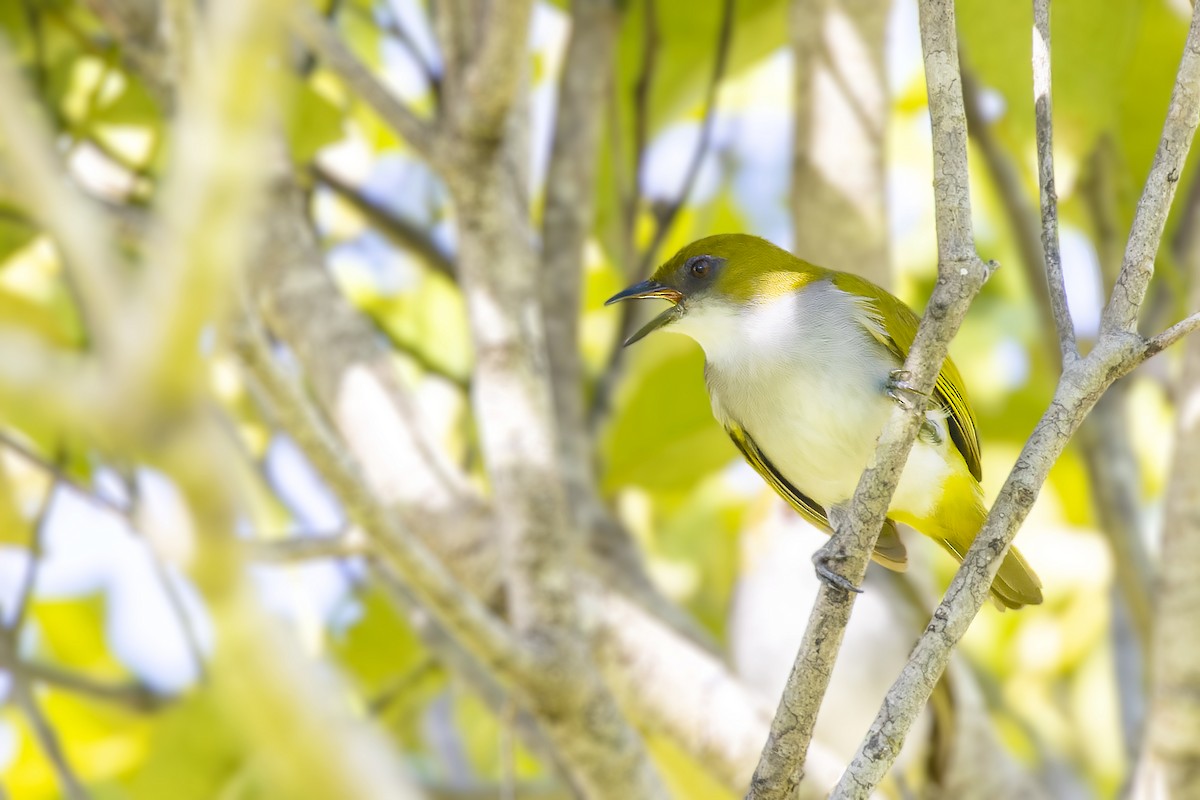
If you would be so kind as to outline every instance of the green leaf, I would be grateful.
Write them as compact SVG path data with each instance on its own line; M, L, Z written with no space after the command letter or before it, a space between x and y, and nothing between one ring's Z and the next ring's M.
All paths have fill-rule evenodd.
M85 672L97 678L125 679L129 673L110 652L105 641L106 601L102 593L94 593L84 597L61 600L36 599L31 608L32 619L37 622L39 635L36 639L39 657L60 666Z
M309 83L296 81L288 114L287 131L288 141L293 159L299 163L308 163L323 147L344 138L343 111Z
M124 784L130 800L155 800L168 797L178 800L202 800L222 796L220 791L240 771L249 755L236 730L231 730L209 692L202 690L171 706L158 717L146 759Z
M697 345L681 336L660 334L639 345L618 395L612 422L603 433L601 449L605 466L602 481L603 490L611 492L629 484L655 491L686 491L714 471L723 467L736 457L736 450L713 417L703 378L703 355Z

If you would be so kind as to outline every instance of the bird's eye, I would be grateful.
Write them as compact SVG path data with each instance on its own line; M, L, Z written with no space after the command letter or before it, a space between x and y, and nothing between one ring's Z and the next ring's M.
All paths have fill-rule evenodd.
M689 271L692 276L696 278L705 278L710 271L710 260L704 257L700 257L693 260L689 265Z

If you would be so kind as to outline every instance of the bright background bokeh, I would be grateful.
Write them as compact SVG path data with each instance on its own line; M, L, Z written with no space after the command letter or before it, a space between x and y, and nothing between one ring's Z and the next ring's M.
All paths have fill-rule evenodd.
M60 465L68 481L52 482L44 467L6 446L0 455L0 608L11 615L31 563L35 522L42 526L32 608L19 645L22 656L116 685L137 684L169 699L152 714L56 688L44 688L45 706L76 769L103 798L250 797L238 742L213 726L203 690L204 660L215 645L207 610L186 574L189 518L170 479L137 464L117 464L44 426L36 408L0 409L5 437ZM817 588L808 559L822 538L791 515L741 460L709 413L699 348L683 337L656 335L626 354L612 407L596 426L602 491L634 534L656 582L720 643L745 681L775 702ZM1046 604L1006 615L986 607L961 648L982 689L1002 742L1030 771L1055 774L1063 797L1114 797L1127 775L1137 713L1117 652L1131 646L1114 614L1114 558L1094 509L1085 453L1071 447L1056 466L1017 542L1045 583ZM1062 0L1054 5L1057 158L1064 272L1079 337L1094 337L1106 288L1088 196L1099 152L1113 164L1112 207L1124 231L1158 136L1189 13L1188 3ZM330 657L352 677L356 703L376 714L421 776L454 785L490 785L502 775L511 732L429 655L355 558L252 566L254 584L269 609L288 621L308 653ZM390 341L435 436L473 474L479 474L466 391L473 359L463 299L453 281L392 241L340 193L318 181L311 205L337 284ZM719 90L711 145L662 253L708 233L745 230L791 247L792 68L784 1L739 3L731 66ZM163 118L136 79L78 41L100 28L82 3L45 3L37 49L20 2L0 7L0 27L30 71L40 57L47 73L39 95L54 114L72 174L88 191L116 202L145 200L163 160ZM972 150L972 191L981 255L1004 265L980 295L951 349L970 389L983 441L985 490L993 497L1050 396L1055 376L1006 207L979 151ZM424 230L452 258L455 247L454 213L436 176L333 77L319 68L297 86L288 132L295 159L315 162L381 208ZM931 155L915 0L894 0L885 59L891 97L885 148L887 215L893 289L919 310L936 273ZM236 468L253 491L253 513L240 521L244 537L333 536L346 527L343 512L292 442L261 418L232 366L213 351L211 384L246 459ZM659 0L663 50L640 189L650 203L678 196L699 138L719 4ZM959 2L964 63L977 78L984 120L1024 182L1026 202L1036 203L1027 3ZM892 583L872 568L817 735L838 753L851 754L918 631ZM20 199L0 193L0 317L57 343L78 344L81 331L54 247L19 213ZM435 71L439 57L418 0L347 0L338 20L347 40L399 96L421 108L432 101L422 68L387 29L398 24ZM1171 438L1170 359L1162 359L1130 377L1121 419L1136 460L1146 547L1152 552ZM615 196L600 192L596 231L587 248L581 343L590 382L609 369L620 319L601 302L625 284L627 267L611 245ZM544 179L569 18L557 3L537 3L530 38L530 174L535 193ZM54 773L12 704L0 712L0 780L13 798L57 797ZM911 532L906 538L926 602L950 580L955 563ZM728 796L685 757L659 753L681 796ZM637 73L640 15L629 9L618 48L620 86ZM1181 311L1181 278L1166 252L1158 304L1169 322ZM538 780L545 768L519 751L516 774ZM635 222L641 242L649 239L653 218L645 208ZM613 171L606 148L600 175ZM177 777L189 787L164 793Z

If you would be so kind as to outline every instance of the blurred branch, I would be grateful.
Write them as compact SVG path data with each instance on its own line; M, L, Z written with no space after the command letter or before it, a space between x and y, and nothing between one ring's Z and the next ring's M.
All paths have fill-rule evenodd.
M475 42L474 57L467 62L462 88L463 96L452 100L456 127L470 137L492 138L504 127L505 119L516 94L519 79L527 61L525 57L533 0L490 0L479 21L479 41Z
M634 248L636 220L640 204L646 151L649 138L648 132L651 113L650 105L660 43L657 0L644 0L643 11L642 61L640 70L633 88L633 181L625 201L625 232L632 252ZM629 272L636 262L630 261L626 267L626 276L634 280L640 272ZM615 173L623 174L625 166L616 160ZM620 131L613 134L614 142L620 141ZM620 98L615 98L614 107L620 106Z
M545 186L540 274L540 301L558 437L559 456L569 503L580 529L587 529L589 513L603 513L595 488L593 444L585 421L584 374L580 353L579 333L585 247L593 220L597 151L606 93L613 69L613 55L620 15L614 0L576 0L571 7L572 21L558 93L558 105Z
M938 280L904 366L917 390L929 397L945 357L948 344L990 272L975 251L967 176L967 130L962 98L952 0L924 0L920 4L921 35L933 132L934 186L939 259ZM791 795L800 780L815 721L854 602L854 594L823 581L747 798L755 800L782 800ZM869 557L884 523L888 506L925 413L923 407L895 407L880 437L873 463L862 475L850 505L830 509L835 534L814 556L815 561L837 565L838 572L855 587L863 582ZM879 779L864 786L863 795L870 794Z
M1034 26L1032 52L1035 113L1042 229L1041 238L1045 262L1046 279L1049 285L1051 304L1061 350L1061 359L1064 367L1079 356L1072 319L1068 303L1060 253L1058 215L1053 160L1050 0L1034 0Z
M401 45L418 67L430 88L435 102L440 106L442 91L442 77L423 53L411 34L401 23L395 12L395 3L388 6L389 13L386 21L379 23L382 29L393 36ZM367 8L351 4L348 10L361 16L371 22L375 22Z
M452 108L449 119L466 121L451 134L462 139L452 166L442 173L455 203L460 236L459 265L475 351L472 400L486 474L492 489L510 622L537 668L529 679L538 686L527 700L583 794L652 798L666 793L641 739L629 725L598 675L581 615L577 579L584 533L575 527L560 466L553 395L546 371L546 340L541 317L535 237L511 162L522 160L527 149L508 123L486 131L477 125L491 113L489 103L483 114ZM507 4L493 3L492 14Z
M437 132L428 122L418 117L392 94L348 48L331 24L306 4L300 4L295 8L292 18L292 27L297 36L323 60L328 68L342 79L350 90L354 92L403 138L408 145L423 158L435 165L438 161Z
M52 483L44 499L35 522L33 540L26 569L9 619L0 631L0 662L9 672L11 680L10 691L16 703L22 710L45 756L51 763L63 794L71 800L86 800L89 796L65 755L56 730L40 708L28 672L17 667L17 655L23 630L31 603L40 565L45 526L54 491Z
M10 450L51 477L55 483L61 483L75 490L85 499L101 508L124 517L129 517L129 509L93 491L71 476L59 465L37 453L31 448L9 433L0 430L0 446Z
M261 563L282 564L324 559L342 559L365 555L372 552L369 540L362 529L352 526L343 532L333 535L309 536L290 536L285 538L268 540L256 539L247 543L248 558Z
M986 521L897 681L893 684L876 719L833 797L859 797L877 785L893 762L908 731L946 665L951 652L986 599L995 572L1053 465L1084 417L1110 384L1159 350L1136 333L1137 318L1152 268L1152 257L1157 248L1179 174L1200 116L1200 94L1194 90L1200 82L1200 9L1193 15L1162 138L1130 232L1124 265L1106 309L1099 340L1087 356L1066 365L1053 400L1022 451ZM946 26L953 44L953 24Z
M433 525L446 520L445 536L425 541L450 563L461 562L480 565L474 576L482 597L494 596L494 545L484 528L482 500L433 437L396 371L393 353L368 320L346 300L325 268L324 257L309 220L306 199L291 176L280 176L273 189L271 207L262 227L257 256L247 274L250 298L246 301L254 320L260 312L267 326L291 351L302 366L321 412L316 418L327 419L340 436L340 443L330 440L330 449L347 448L360 467L369 493L387 508L403 508L407 519L421 518ZM263 345L263 359L271 357L268 345Z
M1141 198L1138 202L1120 273L1110 299L1102 314L1101 326L1103 334L1118 331L1137 333L1138 314L1154 271L1154 260L1168 214L1200 116L1200 98L1196 88L1200 78L1200 36L1197 32L1197 18L1194 14L1160 140Z
M642 253L634 279L641 279L648 275L660 248L680 211L690 195L698 178L705 157L710 149L715 121L718 92L726 71L732 38L734 19L734 0L722 0L722 8L715 49L713 70L703 100L704 108L699 138L678 193L661 208L655 210L656 226L650 242ZM645 154L640 150L638 156L640 161Z
M32 686L19 674L13 673L11 691L17 704L23 711L31 727L34 737L38 742L46 758L50 761L64 796L72 800L86 800L91 796L86 790L67 758L56 730L39 705Z
M1200 795L1200 659L1196 638L1179 633L1196 629L1200 607L1200 587L1194 579L1200 569L1200 472L1195 468L1200 461L1200 339L1192 338L1184 345L1182 373L1179 378L1176 427L1170 477L1166 492L1162 551L1153 642L1150 711L1134 797L1143 800L1159 797L1182 798ZM1200 304L1200 258L1192 251L1188 262L1192 275L1191 300Z
M160 3L142 0L83 0L91 11L121 44L121 56L128 66L135 72L159 105L163 114L170 114L174 105L174 92L163 51L158 40L158 32L160 25Z
M295 384L279 371L269 351L269 346L253 320L243 320L235 342L239 355L269 403L269 407L322 477L342 501L349 517L364 530L379 550L404 578L405 584L437 617L442 625L462 639L481 661L510 682L523 671L526 660L507 630L474 596L455 581L442 564L416 537L407 534L371 497L366 483L342 453L331 433Z
M1019 255L1019 262L1039 313L1041 335L1037 338L1045 347L1050 363L1062 360L1057 338L1051 333L1057 329L1048 282L1043 266L1044 260L1037 212L1028 200L1016 161L1007 155L1001 143L996 139L992 124L984 119L980 86L970 70L964 69L962 74L964 104L969 134L979 149L998 193L1012 232Z
M634 269L625 276L630 280L640 280L649 275L655 259L679 212L691 193L710 147L715 118L717 94L727 66L734 19L734 0L723 0L721 22L718 30L713 70L705 92L703 116L699 138L678 193L660 208L655 209L655 230L648 245L629 265ZM636 319L633 304L623 304L618 310L620 321L617 338L609 357L609 361L596 386L589 417L593 432L607 413L624 360L623 342L634 332ZM642 75L635 91L635 102L639 119L636 139L644 138L647 110L640 107L649 97L649 85L654 65L653 57L647 52ZM632 195L632 215L627 233L632 238L635 234L633 220L636 216L636 202L640 192L641 172L645 142L638 141L635 155L637 167ZM657 36L650 33L653 0L647 0L647 49ZM630 256L637 252L631 241Z
M80 309L92 348L105 358L112 344L108 340L116 330L124 284L107 227L93 205L73 183L59 164L51 143L54 137L39 108L28 93L7 45L0 40L0 93L18 113L0 114L0 139L5 144L0 156L7 166L6 179L14 182L16 192L28 210L53 237L66 263L69 277L82 301Z
M891 285L885 183L885 136L889 104L884 58L890 4L878 1L833 3L823 0L791 0L788 21L790 46L793 59L792 91L795 132L790 164L791 176L790 208L794 234L793 250L807 261L833 269L854 272L884 287Z
M430 235L428 229L395 213L365 196L361 189L352 185L317 162L313 162L309 169L317 180L332 190L362 214L370 224L403 249L410 251L432 269L444 275L452 280L456 279L456 268L452 255L446 252Z

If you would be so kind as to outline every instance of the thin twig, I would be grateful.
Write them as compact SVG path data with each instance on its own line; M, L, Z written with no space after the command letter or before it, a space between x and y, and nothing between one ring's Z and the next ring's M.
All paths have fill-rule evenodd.
M369 540L360 528L352 527L344 532L329 536L290 536L286 538L269 540L255 539L247 542L248 558L262 563L283 564L325 559L344 559L369 554L372 550Z
M657 223L653 237L643 253L638 265L635 279L646 275L680 211L687 201L699 176L705 158L710 148L715 123L717 95L727 67L733 28L735 0L723 0L722 13L719 25L713 70L705 94L703 116L699 138L678 193L668 204L657 212Z
M1200 34L1197 30L1197 16L1193 15L1177 78L1172 93L1162 134L1145 187L1137 206L1121 269L1113 292L1102 314L1101 323L1102 332L1122 331L1131 333L1137 330L1138 315L1154 272L1154 261L1172 202L1200 116L1200 104L1197 100L1197 86L1200 82Z
M639 280L647 275L678 214L690 195L710 147L715 120L717 94L725 74L732 37L735 0L724 0L716 48L714 67L705 94L703 116L699 138L678 193L663 207L656 212L656 226L650 242L637 258L627 276L630 281ZM606 367L595 391L589 416L592 429L596 428L607 412L624 359L624 348L619 345L633 332L635 317L633 304L624 304L619 310L620 323L617 336ZM636 154L639 166L633 194L635 202L639 192L641 164L644 158L643 143ZM629 236L633 235L632 219L629 228Z
M317 162L309 168L315 178L349 203L383 234L392 241L415 255L431 268L452 280L456 279L456 267L451 254L431 238L428 227L404 218L365 196L361 189L352 185Z
M1050 300L1059 340L1062 362L1064 367L1079 356L1074 327L1068 304L1059 243L1059 230L1053 159L1051 68L1050 0L1034 0L1034 25L1032 53L1038 163L1042 229L1041 238L1045 260L1046 279L1050 289Z
M1147 358L1167 348L1200 327L1200 312L1195 312L1184 319L1149 339L1146 346Z
M27 673L20 669L10 669L12 696L25 715L44 753L53 766L63 793L72 800L83 800L88 794L66 758L57 733L39 706ZM21 636L31 603L41 561L42 541L49 509L52 504L55 488L52 483L39 512L29 556L29 564L20 587L11 619L0 632L0 662L15 664Z
M1026 194L1026 188L1016 162L1007 155L995 135L993 125L983 117L981 90L978 81L968 68L962 70L964 104L970 136L982 155L1009 222L1019 255L1018 263L1022 270L1029 290L1033 294L1040 318L1039 327L1044 334L1038 337L1046 352L1046 356L1050 363L1061 362L1060 339L1055 335L1056 325L1045 268L1038 213Z
M124 517L129 515L129 510L116 502L94 492L65 471L61 466L47 459L9 433L0 430L0 446L11 450L23 459L46 473L57 483L61 483L72 488L87 500L101 508Z
M298 4L292 18L292 27L297 36L323 60L328 68L336 74L360 97L424 159L432 164L437 164L436 131L428 122L420 118L394 96L345 44L329 23L306 4Z
M8 47L0 39L0 92L12 112L0 115L0 137L5 144L3 161L8 164L8 177L13 180L27 209L54 238L66 261L74 285L78 287L90 342L102 353L108 346L106 338L115 330L122 299L122 278L108 228L93 206L65 174L50 144L54 138L39 109L29 95Z
M648 136L651 97L660 42L656 0L645 0L643 7L643 27L641 68L633 88L633 182L625 203L625 232L632 245L636 219L641 198L641 189ZM637 272L627 271L627 277L633 278ZM613 140L619 141L621 137L618 131ZM628 271L633 267L632 263L626 266ZM622 172L618 161L618 172ZM619 99L615 105L620 106Z
M68 800L88 800L89 794L67 758L57 731L39 705L33 689L20 675L14 673L11 691L18 706L22 709L43 752L53 767L60 787Z
M63 670L55 666L34 661L21 660L10 654L0 651L0 666L13 673L20 673L31 682L46 684L60 690L80 695L92 699L121 706L133 711L148 712L157 710L172 702L173 698L158 693L142 683L129 683L117 684L98 681L87 676Z

